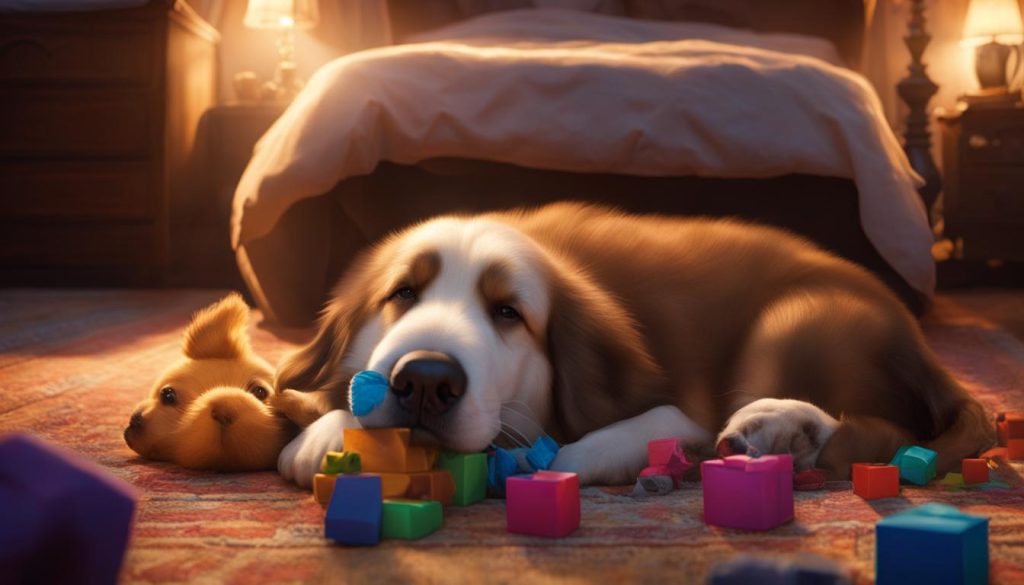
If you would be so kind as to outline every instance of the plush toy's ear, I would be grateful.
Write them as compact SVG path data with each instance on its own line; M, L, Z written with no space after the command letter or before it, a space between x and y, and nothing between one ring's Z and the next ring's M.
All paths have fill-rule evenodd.
M227 359L239 358L249 353L250 349L246 328L248 322L250 310L240 295L236 293L231 293L220 301L195 313L191 323L185 332L183 350L186 357L193 359L208 359L212 358Z

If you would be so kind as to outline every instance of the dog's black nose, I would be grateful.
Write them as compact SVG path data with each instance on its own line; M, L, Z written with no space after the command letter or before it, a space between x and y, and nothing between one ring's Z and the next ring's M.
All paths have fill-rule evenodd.
M130 419L129 425L129 429L137 431L141 429L143 425L143 418L141 412L134 412Z
M438 352L419 350L405 355L396 364L392 371L391 382L391 390L396 396L402 409L412 412L423 412L436 415L448 411L465 393L467 378L465 372L459 363L452 356Z

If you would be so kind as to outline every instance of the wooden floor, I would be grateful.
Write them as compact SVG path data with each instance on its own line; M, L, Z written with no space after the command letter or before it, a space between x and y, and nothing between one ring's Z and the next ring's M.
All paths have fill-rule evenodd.
M881 516L927 501L944 501L989 518L993 583L1024 582L1024 493L1017 463L998 472L1010 489L948 491L937 485L904 488L903 497L869 504L852 494L848 483L830 483L824 491L800 493L796 499L796 521L767 533L755 534L709 528L702 521L701 489L696 483L662 498L635 500L618 488L584 489L582 527L571 537L552 541L509 535L504 528L504 502L495 499L467 508L448 508L442 531L416 542L388 542L372 549L349 549L328 544L322 537L322 511L305 492L286 483L274 473L212 474L191 472L139 459L124 445L121 434L135 403L142 398L163 368L178 358L181 331L191 312L221 297L220 291L0 290L0 432L28 432L94 461L137 488L141 497L123 575L124 582L159 583L306 581L333 580L360 583L476 583L699 582L711 566L745 552L784 555L810 551L839 560L862 584L873 580L874 524ZM1024 291L981 290L940 296L924 322L926 337L944 365L991 410L1024 410L1024 343L1012 334L1024 320ZM252 327L254 349L273 362L292 349L309 332Z

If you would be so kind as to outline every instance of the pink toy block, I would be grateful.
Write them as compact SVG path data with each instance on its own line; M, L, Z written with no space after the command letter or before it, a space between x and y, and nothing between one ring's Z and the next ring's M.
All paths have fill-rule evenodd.
M579 479L575 473L568 473L545 471L539 471L529 476L513 476L506 480L506 496L507 528L509 532L546 537L563 537L573 532L579 525L580 515Z
M653 440L648 442L648 465L654 467L667 465L674 454L681 451L679 448L679 440L676 438L666 438Z
M679 440L675 438L668 438L649 441L648 448L649 466L643 469L639 475L640 477L663 476L668 476L672 478L676 488L680 487L684 473L693 466L687 459L683 450L679 444Z
M768 530L791 520L794 516L793 493L793 463L791 454L779 454L754 458L744 455L735 455L719 460L704 461L701 466L704 504L704 518L706 523L717 526L750 530Z

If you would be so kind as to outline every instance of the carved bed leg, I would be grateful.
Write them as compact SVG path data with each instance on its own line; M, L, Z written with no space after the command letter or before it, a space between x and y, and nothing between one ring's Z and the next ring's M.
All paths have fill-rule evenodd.
M911 15L907 35L904 40L911 54L912 59L908 69L910 74L898 83L897 87L900 98L910 107L906 122L904 149L913 168L927 181L919 192L931 220L931 211L941 189L941 178L931 153L931 140L929 126L928 103L939 87L928 77L922 58L923 53L932 38L925 29L924 0L912 0Z

